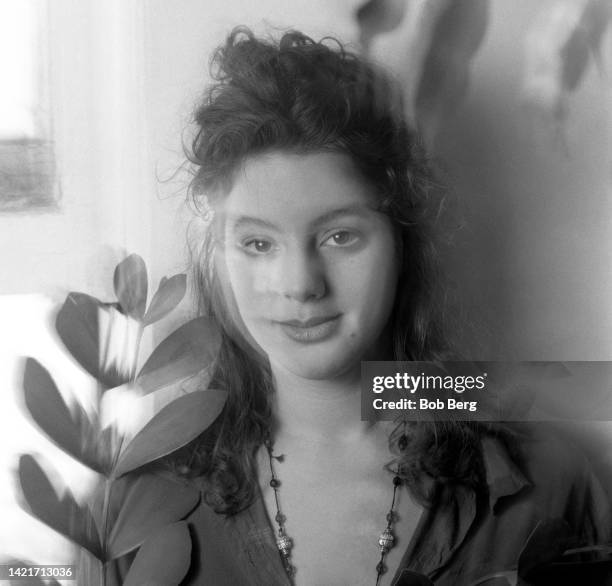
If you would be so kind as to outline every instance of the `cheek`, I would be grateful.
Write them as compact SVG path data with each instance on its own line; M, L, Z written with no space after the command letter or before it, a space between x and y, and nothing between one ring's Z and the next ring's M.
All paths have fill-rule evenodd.
M236 314L243 316L248 305L247 301L251 295L249 289L249 280L245 275L244 271L241 270L236 258L230 254L226 254L225 251L218 250L215 255L215 269L218 275L222 293L224 297L225 303L233 318L236 322Z
M352 304L368 317L377 318L382 313L387 314L395 299L399 270L399 264L395 250L391 243L385 240L377 246L373 247L363 256L355 259L348 271L350 278L347 278L346 294L351 298Z
M228 279L236 297L240 297L248 293L254 289L253 282L252 267L247 263L235 252L230 252L225 255L225 261Z
M266 292L268 288L269 275L264 264L255 262L238 253L227 253L225 261L227 281L236 303L238 311L243 318L248 319L249 315L259 312L263 302L266 298Z

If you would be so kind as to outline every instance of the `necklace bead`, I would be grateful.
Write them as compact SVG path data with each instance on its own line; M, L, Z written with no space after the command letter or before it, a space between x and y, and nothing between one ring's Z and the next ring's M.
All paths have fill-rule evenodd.
M380 548L381 554L386 554L393 547L395 542L395 537L388 526L381 534L378 541Z
M287 536L279 531L279 535L276 541L278 548L285 557L289 557L290 556L293 545L292 539Z

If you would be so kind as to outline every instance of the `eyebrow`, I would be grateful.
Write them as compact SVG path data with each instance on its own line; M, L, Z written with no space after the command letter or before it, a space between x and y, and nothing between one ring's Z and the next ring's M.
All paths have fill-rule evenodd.
M312 227L316 228L320 226L346 216L355 216L364 217L372 213L380 213L379 209L363 204L357 204L332 210L331 210L318 217L311 223ZM250 216L240 215L241 216L229 217L228 219L232 224L233 229L236 230L245 226L255 226L272 230L277 232L281 232L282 228L271 222L260 218Z

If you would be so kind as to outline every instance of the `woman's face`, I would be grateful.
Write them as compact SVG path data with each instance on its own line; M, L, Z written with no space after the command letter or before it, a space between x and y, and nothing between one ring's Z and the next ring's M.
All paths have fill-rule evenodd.
M222 241L217 260L229 286L239 318L253 340L268 356L273 368L281 368L301 377L311 379L331 379L359 368L360 359L380 357L382 335L393 307L398 273L398 261L393 230L389 217L376 210L377 198L373 188L360 176L348 156L336 153L292 154L277 152L248 159L218 211Z

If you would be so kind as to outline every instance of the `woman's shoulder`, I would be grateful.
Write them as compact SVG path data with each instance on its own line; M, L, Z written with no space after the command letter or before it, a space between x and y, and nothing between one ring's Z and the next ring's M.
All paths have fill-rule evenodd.
M562 429L541 423L534 423L525 428L523 434L518 437L518 446L523 467L535 486L557 488L559 484L574 487L587 484L597 478L594 466L589 457L585 446L581 446L569 433L564 433Z
M500 467L492 473L489 466L487 473L490 488L500 478L512 478L514 490L501 495L497 507L502 511L507 508L510 514L514 508L524 511L528 507L542 519L562 519L567 522L573 532L592 541L603 541L610 538L612 502L603 486L598 471L587 454L587 450L564 432L545 423L522 425L518 432L494 448L503 450L505 468ZM487 465L487 449L485 440L485 464Z

